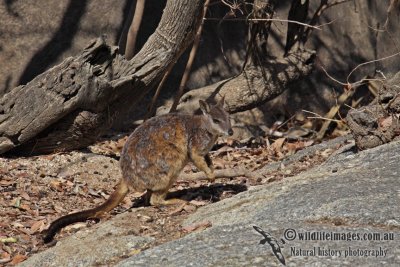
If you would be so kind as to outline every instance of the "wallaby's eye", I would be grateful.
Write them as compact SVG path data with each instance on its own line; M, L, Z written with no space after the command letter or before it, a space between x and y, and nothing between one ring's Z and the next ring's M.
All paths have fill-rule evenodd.
M217 119L213 119L213 121L215 124L219 124L220 122L221 121Z

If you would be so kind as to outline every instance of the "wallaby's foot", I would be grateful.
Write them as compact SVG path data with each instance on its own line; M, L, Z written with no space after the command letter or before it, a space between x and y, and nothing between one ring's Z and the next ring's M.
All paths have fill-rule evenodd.
M210 171L206 173L208 180L210 180L210 182L214 182L215 180L214 166L213 168L211 165Z
M214 172L211 172L207 174L207 178L208 178L210 182L214 182L215 180L215 176Z
M150 204L153 206L160 206L171 205L187 203L187 201L180 199L175 198L169 199L165 199L167 194L167 192L161 192L163 193L157 192L152 192L150 199Z

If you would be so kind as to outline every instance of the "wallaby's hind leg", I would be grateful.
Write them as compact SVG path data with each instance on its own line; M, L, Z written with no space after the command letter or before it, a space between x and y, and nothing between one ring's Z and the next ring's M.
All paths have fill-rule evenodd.
M176 204L182 204L187 202L184 200L179 199L175 198L166 200L167 199L165 199L168 192L169 191L155 191L157 192L152 192L150 199L150 204L153 206L171 205Z

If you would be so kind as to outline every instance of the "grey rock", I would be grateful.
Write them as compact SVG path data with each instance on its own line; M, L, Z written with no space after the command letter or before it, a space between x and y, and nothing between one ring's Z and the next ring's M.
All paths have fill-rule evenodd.
M327 164L281 182L268 185L258 186L229 199L201 208L185 222L189 225L209 219L214 227L200 233L191 234L181 239L147 250L140 254L120 262L119 266L281 266L268 244L258 244L264 238L253 229L253 225L259 226L278 240L284 238L285 229L293 229L298 233L311 232L328 235L334 233L355 235L356 238L364 238L364 234L378 233L382 238L386 234L392 234L393 240L380 241L366 240L299 240L299 234L295 240L285 240L282 250L287 266L400 266L400 228L397 223L400 219L400 192L399 181L400 143L396 142L356 154L346 153L338 155ZM366 253L377 253L378 256L365 256ZM316 255L304 255L315 251ZM336 256L328 255L336 252Z
M35 266L44 266L48 267L53 266L68 266L75 267L80 266L109 265L123 257L127 257L131 253L149 246L154 240L154 238L137 236L130 231L133 227L129 227L131 213L127 212L116 216L111 220L98 224L86 230L80 230L77 234L61 240L55 246L50 248L43 252L34 255L19 265L20 266L34 267Z

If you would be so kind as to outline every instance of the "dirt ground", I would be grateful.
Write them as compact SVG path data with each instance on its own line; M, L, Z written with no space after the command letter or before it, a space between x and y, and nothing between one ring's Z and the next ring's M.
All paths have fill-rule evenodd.
M47 228L51 222L62 215L96 206L103 202L109 196L120 176L118 161L118 154L127 136L120 135L118 139L102 141L85 150L39 156L12 158L0 158L0 266L10 266L18 263L54 244L44 245L41 232ZM246 177L224 178L218 179L212 184L204 180L178 180L171 190L171 196L187 200L186 204L158 208L144 205L142 197L143 193L137 192L130 193L119 207L115 209L102 220L106 220L118 213L132 211L136 213L137 221L132 230L136 235L157 237L156 245L179 238L190 232L204 229L212 225L208 222L198 225L182 227L182 221L199 207L227 198L246 190L250 186L264 184L288 178L323 162L333 151L321 151L303 160L290 170L283 167L274 172L250 178ZM237 142L229 139L219 143L211 154L216 169L227 169L244 168L255 171L272 162L277 161L305 147L312 145L313 141L302 141L288 142L285 138L271 139L263 138L259 140L251 140L246 143ZM57 241L85 227L90 227L95 222L89 221L85 223L78 223L65 228L56 237ZM184 172L190 174L198 170L190 164L185 167Z

